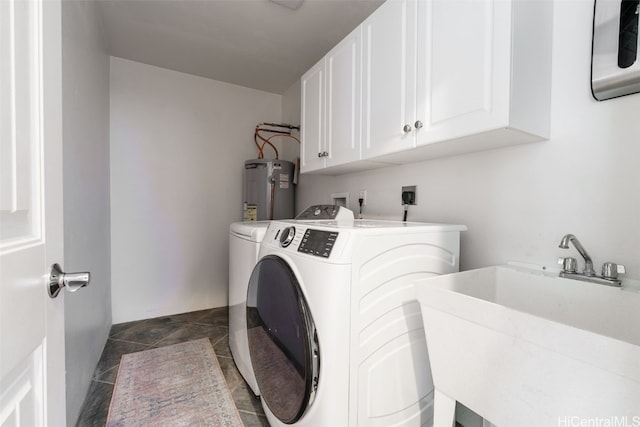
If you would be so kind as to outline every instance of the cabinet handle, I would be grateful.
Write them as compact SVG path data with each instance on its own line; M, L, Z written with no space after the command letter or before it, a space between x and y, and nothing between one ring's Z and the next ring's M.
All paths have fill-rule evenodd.
M403 131L406 133L408 133L412 131L412 127L408 124L407 124L403 127Z
M417 120L414 125L416 129L421 129L423 127L423 123L419 120Z
M318 153L318 156L319 158L326 157L330 154L329 153L325 151L323 152Z

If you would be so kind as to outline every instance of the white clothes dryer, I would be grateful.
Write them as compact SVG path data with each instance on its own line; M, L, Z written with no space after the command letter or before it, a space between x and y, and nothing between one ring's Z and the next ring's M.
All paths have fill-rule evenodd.
M259 221L257 222L238 222L230 224L229 247L229 287L228 291L229 321L229 344L233 358L238 369L254 394L259 395L259 391L251 364L247 338L246 317L246 302L247 288L251 272L258 259L259 247L268 227L269 221Z
M272 221L260 248L259 260L251 275L247 296L247 323L250 354L264 409L271 427L290 425L304 427L335 426L423 426L432 424L433 388L420 308L411 283L418 278L459 271L459 235L467 227L456 225L357 220L352 222L302 221Z
M239 371L255 395L260 395L259 388L252 368L247 338L246 303L247 289L251 273L258 260L259 248L270 221L245 221L231 224L230 229L229 245L230 249L229 274L229 344L234 361ZM308 208L296 217L302 220L325 221L353 221L354 217L353 212L345 208L332 205L315 205Z

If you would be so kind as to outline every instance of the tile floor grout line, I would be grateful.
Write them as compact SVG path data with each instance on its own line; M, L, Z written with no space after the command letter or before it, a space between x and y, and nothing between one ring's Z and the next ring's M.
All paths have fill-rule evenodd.
M94 372L94 376L91 380L95 380L102 381L98 379L99 377L104 375L109 372L117 368L119 368L120 363L119 363L104 371L100 372L96 375L95 370Z
M159 340L152 344L152 346L156 346L163 341L168 339L175 335L179 334L180 331L178 330L175 331L170 333ZM162 346L163 345L159 346L162 347Z
M208 323L194 322L190 323L193 324L203 326L212 326L228 329L228 326L224 325Z
M228 334L220 338L214 343L212 343L212 347L216 346L217 344L226 338L228 338Z
M111 383L108 381L97 380L93 379L95 380L90 380L98 383L113 385L114 387L116 384L115 382Z
M261 416L266 417L266 415L254 412L249 411L242 409L237 409L238 411L239 412L248 414L253 415Z
M135 341L119 339L110 337L109 340L121 342L125 343L136 344L145 346L149 346L154 345Z

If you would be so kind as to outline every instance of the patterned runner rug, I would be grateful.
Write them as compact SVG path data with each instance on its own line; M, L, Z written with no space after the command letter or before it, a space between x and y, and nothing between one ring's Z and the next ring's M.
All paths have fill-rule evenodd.
M239 427L243 426L229 389L226 383L209 340L205 338L199 340L123 355L121 360L107 421L107 427L144 426L210 426Z

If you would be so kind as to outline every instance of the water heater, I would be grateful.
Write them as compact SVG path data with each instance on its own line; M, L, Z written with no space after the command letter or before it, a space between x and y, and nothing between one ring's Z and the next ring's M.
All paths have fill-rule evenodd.
M285 160L263 159L245 160L244 175L244 221L256 221L276 219L290 219L294 217L294 186L293 182L294 172L294 164Z

